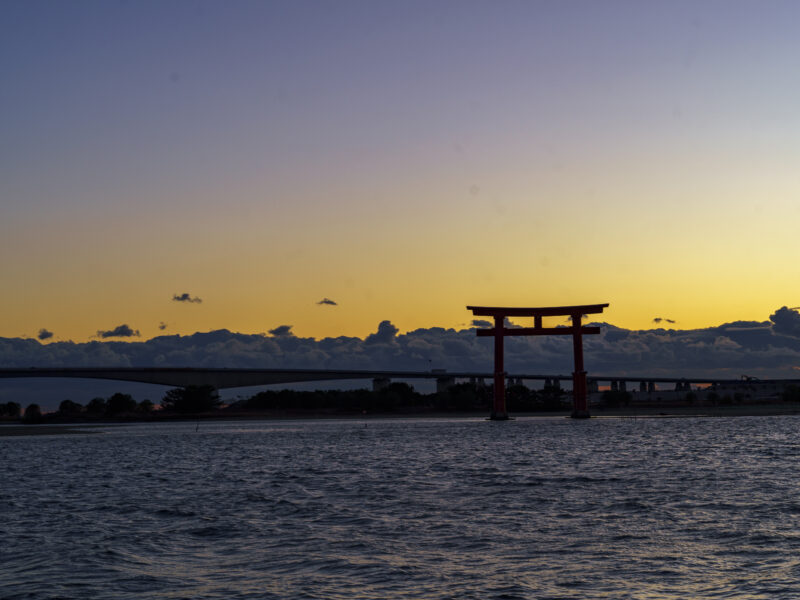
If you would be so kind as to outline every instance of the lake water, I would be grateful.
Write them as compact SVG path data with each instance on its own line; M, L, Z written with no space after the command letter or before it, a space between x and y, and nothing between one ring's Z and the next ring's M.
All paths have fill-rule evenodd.
M98 598L321 599L712 598L800 598L800 443L797 417L741 417L737 418L592 419L534 418L503 422L479 420L376 420L209 423L145 424L99 428L100 434L0 438L0 597L6 599Z

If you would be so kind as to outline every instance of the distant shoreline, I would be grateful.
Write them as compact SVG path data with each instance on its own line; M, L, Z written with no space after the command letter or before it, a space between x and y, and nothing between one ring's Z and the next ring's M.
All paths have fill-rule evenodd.
M488 418L488 413L472 411L466 412L366 413L323 413L307 411L255 411L238 414L211 414L175 416L145 420L127 420L96 422L81 422L42 424L0 423L0 437L46 435L94 434L96 428L137 423L157 423L206 421L303 420L437 419L465 419ZM594 408L591 412L592 418L675 418L698 417L702 418L764 416L800 416L800 404L765 404L761 405L649 407ZM511 418L569 418L570 411L509 413Z
M782 416L800 415L800 404L743 404L741 405L700 406L650 407L625 407L600 409L595 407L591 411L592 417L704 417L747 416Z
M0 424L0 437L10 437L40 435L59 435L82 434L91 434L100 433L89 430L97 425L90 424L76 424L72 425L35 425L13 424Z

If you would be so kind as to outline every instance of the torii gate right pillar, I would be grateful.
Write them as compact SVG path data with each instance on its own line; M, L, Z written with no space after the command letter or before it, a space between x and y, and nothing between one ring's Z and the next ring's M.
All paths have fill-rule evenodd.
M574 370L573 373L573 418L588 418L589 416L586 377L586 372L584 369L582 340L581 315L571 315L573 325L572 329L573 339Z
M490 418L493 420L507 420L508 416L506 408L505 391L504 352L504 344L503 325L504 317L500 316L495 316L494 339L494 366L493 389L493 404Z

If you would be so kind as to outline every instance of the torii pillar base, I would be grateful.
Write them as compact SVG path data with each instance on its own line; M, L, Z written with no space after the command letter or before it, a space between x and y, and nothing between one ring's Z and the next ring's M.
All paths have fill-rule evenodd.
M577 371L573 373L573 410L571 414L571 418L576 419L585 419L590 418L590 414L588 404L586 378L586 371Z
M495 373L494 380L494 391L492 407L490 415L490 420L495 421L504 421L509 420L509 418L506 406L505 389L505 373L501 372Z

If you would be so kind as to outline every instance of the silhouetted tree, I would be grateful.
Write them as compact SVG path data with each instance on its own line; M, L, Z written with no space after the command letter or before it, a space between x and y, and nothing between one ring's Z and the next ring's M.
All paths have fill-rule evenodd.
M275 408L276 395L271 391L262 391L247 399L244 403L244 408L254 410L269 410Z
M40 423L42 420L42 416L41 409L39 405L34 403L27 406L22 420L26 423Z
M184 388L176 388L168 391L162 400L161 405L163 409L183 413L198 413L213 410L219 407L221 403L217 391L213 386L207 385L201 386L188 386Z
M785 386L782 392L782 399L786 402L790 402L795 403L800 402L800 386L794 384L790 384Z
M97 416L105 414L106 408L106 402L104 398L96 397L91 400L86 406L86 413Z
M562 401L564 395L563 391L552 388L548 389L536 390L532 391L533 403L536 411L561 411L565 409L565 405Z
M536 403L540 408L540 410L549 411L563 410L565 407L563 400L566 392L561 388L560 385L546 385L536 393Z
M401 406L411 406L413 405L417 395L412 386L403 382L393 382L384 388L378 391L375 396L373 409L383 411L390 411Z
M110 397L109 398L106 403L106 414L112 416L130 412L132 412L136 409L137 405L136 401L130 395L117 392Z
M7 416L11 418L19 418L21 413L21 405L16 402L11 401L4 404L0 404L0 416Z
M136 409L139 412L145 414L149 414L153 412L154 408L154 404L148 399L143 399L138 405Z
M463 382L450 386L447 390L448 399L447 404L457 410L462 410L466 411L475 409L479 403L479 397L478 392L474 384L469 382Z
M601 400L602 406L607 407L614 408L622 406L629 406L631 399L631 393L627 391L611 390L606 390L602 393Z
M65 399L60 403L59 408L59 414L63 416L73 416L81 413L83 409L82 405L73 401L69 399Z
M521 384L507 387L506 392L506 399L507 409L512 412L525 412L535 410L534 401L534 396L529 388Z

